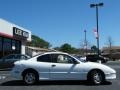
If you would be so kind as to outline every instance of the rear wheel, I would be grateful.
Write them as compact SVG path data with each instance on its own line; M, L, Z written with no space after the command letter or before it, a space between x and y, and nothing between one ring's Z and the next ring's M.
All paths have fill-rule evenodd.
M99 85L104 82L104 76L102 72L95 70L93 71L91 71L88 78L89 82L92 82L92 84Z
M24 73L23 78L24 82L29 85L35 84L38 80L38 77L36 73L34 72L30 72L28 71Z

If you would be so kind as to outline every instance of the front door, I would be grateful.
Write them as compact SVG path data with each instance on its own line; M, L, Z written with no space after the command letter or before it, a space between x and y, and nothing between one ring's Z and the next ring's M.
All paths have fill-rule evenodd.
M51 54L52 60L52 62L55 62L51 64L50 74L50 78L54 80L73 80L78 79L76 80L81 79L81 70L83 69L79 69L80 64L78 64L76 60L73 58L65 54L53 54L52 56Z

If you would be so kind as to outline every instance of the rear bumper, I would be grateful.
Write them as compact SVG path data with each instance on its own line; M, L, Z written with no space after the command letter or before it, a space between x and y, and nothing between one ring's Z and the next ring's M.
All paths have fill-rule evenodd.
M19 80L22 80L21 72L19 70L15 69L11 70L11 75L14 79L15 78Z

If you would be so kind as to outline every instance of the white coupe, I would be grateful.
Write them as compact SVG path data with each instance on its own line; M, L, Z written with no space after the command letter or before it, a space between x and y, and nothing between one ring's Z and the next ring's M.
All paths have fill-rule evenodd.
M98 85L102 83L106 80L112 79L116 79L116 71L113 69L105 65L97 63L89 62L82 62L74 57L66 53L58 52L46 52L48 53L41 54L27 60L23 60L15 62L14 66L11 72L11 75L16 78L19 79L23 80L25 83L30 85L35 83L40 80L87 80L92 83Z

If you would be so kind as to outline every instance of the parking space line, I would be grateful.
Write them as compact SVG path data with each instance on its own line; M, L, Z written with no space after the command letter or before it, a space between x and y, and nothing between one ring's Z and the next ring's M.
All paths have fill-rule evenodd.
M0 76L9 76L11 74L0 74Z

